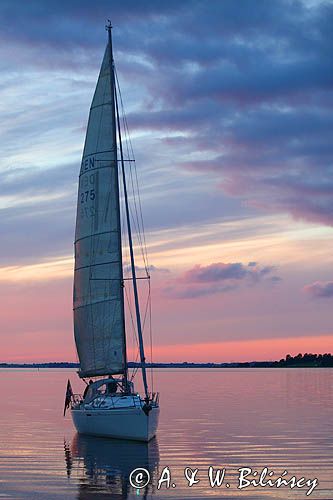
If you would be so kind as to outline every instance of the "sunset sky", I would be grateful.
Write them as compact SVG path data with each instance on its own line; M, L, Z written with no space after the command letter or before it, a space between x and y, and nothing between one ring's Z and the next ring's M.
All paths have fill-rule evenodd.
M151 273L155 361L215 361L270 360L301 352L333 352L333 261L333 57L333 3L324 1L188 0L57 1L42 0L25 2L13 0L0 3L0 106L1 112L0 245L0 328L2 361L76 361L72 321L73 245L78 177L88 113L106 43L105 21L110 17L113 25L114 54L137 164Z

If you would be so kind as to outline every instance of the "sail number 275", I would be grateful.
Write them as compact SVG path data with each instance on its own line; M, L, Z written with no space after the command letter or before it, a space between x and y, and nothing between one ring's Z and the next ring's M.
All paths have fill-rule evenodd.
M93 189L91 189L80 193L80 198L81 204L86 202L95 200L95 190Z
M92 217L95 215L95 205L97 182L97 177L95 173L87 173L82 175L80 185L79 199L81 208L80 212L81 212L81 218Z
M94 201L96 197L95 190L95 176L93 172L92 174L88 175L87 174L82 176L81 181L81 186L82 192L80 189L80 203L82 204L86 203L90 201Z

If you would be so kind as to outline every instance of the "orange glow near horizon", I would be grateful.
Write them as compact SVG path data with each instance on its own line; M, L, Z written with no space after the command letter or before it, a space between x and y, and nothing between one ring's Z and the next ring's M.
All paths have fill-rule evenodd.
M320 335L322 336L279 338L231 341L217 343L187 344L168 346L155 346L153 353L153 361L158 362L180 362L184 361L203 362L231 362L279 360L288 354L293 355L300 353L319 353L333 352L333 335Z
M230 341L214 343L205 343L170 345L157 345L153 351L153 362L196 362L201 363L213 362L217 363L232 362L271 361L279 360L289 354L294 356L300 353L314 353L321 354L333 352L333 335L328 334L316 336L246 340ZM50 362L77 362L76 356L66 354L62 357L61 350L61 346L57 349L53 349L53 355L48 355L34 354L31 349L27 349L27 355L18 354L1 360L3 362L13 363ZM135 359L135 355L129 348L129 361ZM150 353L147 349L146 356L148 362L150 362Z

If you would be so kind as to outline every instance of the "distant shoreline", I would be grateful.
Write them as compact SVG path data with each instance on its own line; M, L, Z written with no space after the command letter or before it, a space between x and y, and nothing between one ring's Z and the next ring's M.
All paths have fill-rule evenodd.
M213 369L220 368L292 368L322 368L333 367L333 356L328 353L323 355L311 354L299 354L294 357L287 355L286 358L279 361L260 361L244 362L222 363L202 363L188 362L166 363L146 363L146 368L209 368ZM80 364L72 362L46 362L44 363L0 363L0 368L59 368L63 369L74 368L78 369ZM141 368L141 363L128 362L128 368Z

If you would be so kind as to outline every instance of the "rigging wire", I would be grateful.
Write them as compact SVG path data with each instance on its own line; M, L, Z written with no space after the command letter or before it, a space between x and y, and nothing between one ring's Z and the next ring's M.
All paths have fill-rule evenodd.
M127 288L132 288L129 281L128 287L124 287L128 312L126 324L125 325L126 331L130 330L132 332L131 339L131 347L134 354L136 351L135 362L138 360L139 351L137 333L134 320L134 314L133 310L132 293L128 293ZM127 223L125 215L125 208L124 203L121 203L121 210L122 232L123 250L125 259L123 259L123 273L126 278L129 279L131 274L129 263L130 262L129 249L129 243ZM124 188L122 183L120 183L120 190L122 199L124 199ZM130 381L132 381L137 371L137 369L131 373ZM119 159L120 153L118 156L118 166L120 161ZM128 321L128 317L130 317L130 321Z
M145 271L145 273L148 279L148 295L145 310L143 324L143 329L144 331L148 314L149 321L150 355L152 364L153 357L152 336L152 316L151 293L151 288L149 271L150 267L148 261L148 254L145 233L139 184L136 164L125 111L116 68L114 67L115 80L116 84L116 90L119 96L120 104L122 115L122 126L124 135L127 158L129 165L129 171L132 190L132 196L134 209L134 213L130 204L130 213L135 229L136 235L141 253ZM129 301L126 287L125 290L130 313L133 331L137 334L134 324L133 315L131 307L131 301ZM153 371L151 367L151 385L153 390ZM137 344L138 340L135 336ZM132 377L134 379L134 373Z
M131 322L132 326L132 331L136 333L136 330L133 316L132 311L133 310L129 309ZM128 305L129 305L129 300L127 291L126 287L124 287L125 291L125 294ZM137 336L134 335L134 337L136 341L138 348L139 346Z
M151 289L151 284L149 279L149 328L150 348L150 354L151 366L153 363L153 350L152 331L152 310ZM151 384L151 388L153 394L154 391L154 372L152 368L152 366L150 372Z
M133 316L132 311L129 307L131 321L132 327L132 340L135 340L137 344L136 356L134 361L135 363L138 361L139 355L139 348L138 339L136 334L136 330ZM138 370L138 368L134 368L132 373L130 381L132 381L134 378ZM129 299L126 287L124 287L125 291L125 294L128 306L129 306Z
M137 226L137 233L139 241L146 272L148 276L148 256L144 228L140 191L138 182L136 165L134 155L134 153L130 136L128 124L124 107L118 77L115 69L116 83L120 100L122 115L123 127L125 134L125 139L129 163L130 177L131 178L132 190L136 219L132 216L134 222ZM132 164L134 164L134 168L136 181L134 185L132 170Z

